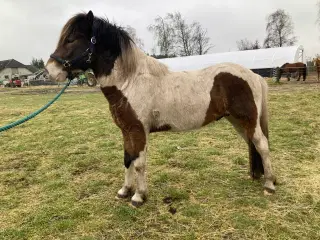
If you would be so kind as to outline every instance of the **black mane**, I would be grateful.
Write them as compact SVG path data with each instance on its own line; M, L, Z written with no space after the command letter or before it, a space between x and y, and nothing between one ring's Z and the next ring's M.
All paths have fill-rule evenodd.
M95 17L92 28L92 34L96 35L97 43L97 47L96 52L97 60L95 68L95 72L97 76L104 74L110 74L114 66L115 60L125 52L131 50L133 41L129 35L124 29L109 22L108 18L103 18Z
M122 51L126 51L130 46L131 48L131 43L134 43L132 39L129 35L127 31L126 31L121 27L111 23L109 21L107 18L103 18L95 17L94 20L92 28L92 33L96 35L97 40L103 45L111 50L121 55Z

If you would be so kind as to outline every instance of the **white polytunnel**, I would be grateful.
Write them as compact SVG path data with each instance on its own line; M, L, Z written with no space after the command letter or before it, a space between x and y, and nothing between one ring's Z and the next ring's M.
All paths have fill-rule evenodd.
M268 75L272 74L270 70L276 67L279 67L285 63L301 62L305 62L305 59L303 46L299 46L281 47L276 48L272 48L253 50L239 51L219 53L200 55L181 57L158 59L161 62L167 65L171 71L184 71L195 70L205 68L219 63L228 62L236 63L241 65L263 75Z

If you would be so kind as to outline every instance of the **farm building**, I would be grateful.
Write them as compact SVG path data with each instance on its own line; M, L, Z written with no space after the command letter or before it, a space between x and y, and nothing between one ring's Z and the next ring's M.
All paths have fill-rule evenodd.
M208 67L212 65L224 62L231 62L239 64L245 67L250 69L255 72L264 77L268 77L272 76L273 68L280 66L287 62L291 63L300 61L301 62L305 62L304 50L302 46L292 46L288 47L270 48L264 49L252 50L229 52L211 54L192 56L171 58L159 59L159 61L164 63L173 71L182 71L195 70Z
M0 61L0 80L9 79L13 78L12 77L12 75L16 75L17 74L20 76L26 76L30 75L38 70L38 69L30 65L25 65L13 59L8 60Z

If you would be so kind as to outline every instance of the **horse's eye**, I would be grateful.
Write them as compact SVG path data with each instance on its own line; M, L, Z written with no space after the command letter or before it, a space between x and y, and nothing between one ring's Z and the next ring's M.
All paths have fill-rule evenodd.
M75 41L75 38L71 37L70 36L67 40L67 43L71 43Z

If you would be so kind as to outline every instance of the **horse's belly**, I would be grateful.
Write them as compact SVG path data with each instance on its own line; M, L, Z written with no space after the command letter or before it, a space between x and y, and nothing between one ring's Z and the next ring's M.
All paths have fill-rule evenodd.
M156 116L156 124L159 128L164 125L169 125L172 132L173 131L182 131L200 128L204 123L208 108L210 99L208 99L203 96L201 97L203 98L192 101L192 99L189 99L183 102L171 102L164 104L159 108L154 111Z

